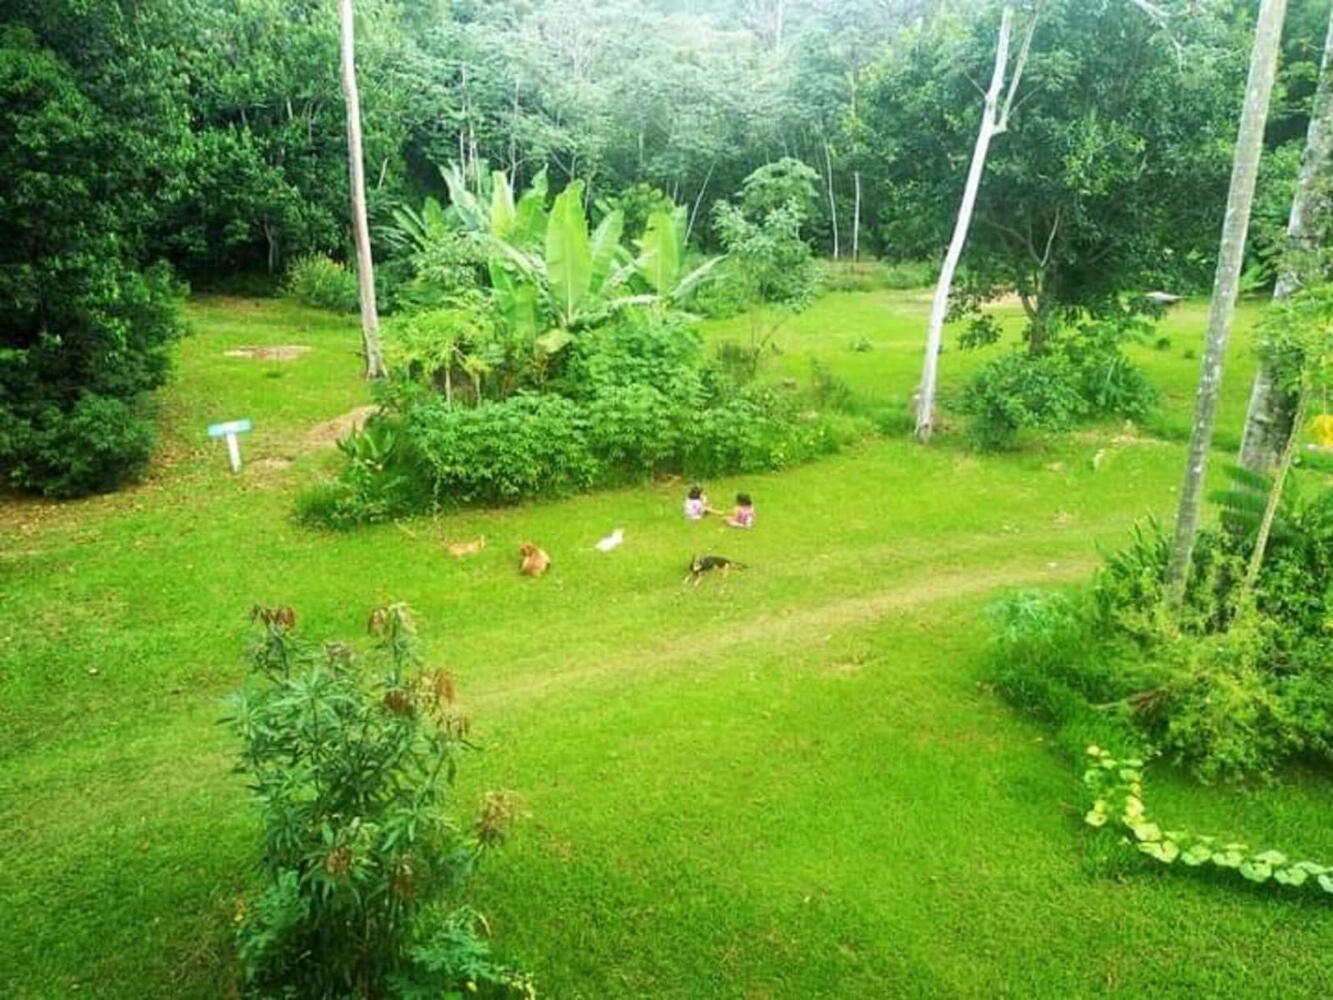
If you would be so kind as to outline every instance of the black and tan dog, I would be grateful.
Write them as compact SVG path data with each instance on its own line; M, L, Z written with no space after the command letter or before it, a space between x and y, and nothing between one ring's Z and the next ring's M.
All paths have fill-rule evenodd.
M733 569L746 569L746 564L719 555L695 555L689 566L689 571L682 583L692 583L697 587L705 574L716 571L720 571L724 577Z

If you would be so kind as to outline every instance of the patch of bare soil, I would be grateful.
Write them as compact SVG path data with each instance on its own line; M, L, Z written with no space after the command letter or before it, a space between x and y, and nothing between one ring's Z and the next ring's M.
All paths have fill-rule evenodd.
M340 440L363 428L368 418L380 410L378 406L371 404L358 407L328 421L318 424L306 434L305 443L308 448L332 447Z
M304 345L273 345L269 346L246 346L228 350L224 352L224 356L261 360L270 360L285 361L292 360L310 351L311 347Z

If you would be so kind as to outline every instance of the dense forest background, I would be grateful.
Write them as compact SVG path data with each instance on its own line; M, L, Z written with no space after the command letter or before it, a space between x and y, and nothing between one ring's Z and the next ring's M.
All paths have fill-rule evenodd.
M444 192L438 166L457 161L471 178L499 167L519 186L545 166L556 190L575 177L586 179L589 201L644 184L661 189L703 221L712 200L732 194L755 167L785 155L801 159L820 173L824 189L809 234L827 253L848 254L855 234L861 252L921 257L948 235L931 212L912 206L930 184L956 190L980 100L968 81L984 80L996 25L977 4L937 0L532 0L360 0L358 50L372 221L386 222L393 205ZM236 272L279 272L291 257L310 252L344 253L348 238L344 117L338 82L336 7L322 0L10 0L8 44L47 50L100 129L85 148L100 200L113 202L121 233L144 260L165 259L199 284ZM1242 84L1249 3L1212 3L1165 29L1123 0L1096 0L1048 21L1039 29L1030 86L1076 123L1129 74L1177 75L1200 91L1197 105L1172 122L1180 159L1226 142ZM1272 121L1265 201L1269 216L1280 219L1303 139L1305 107L1316 75L1323 31L1321 4L1300 0L1288 21L1281 107ZM1212 37L1220 65L1176 65L1177 50ZM1190 178L1199 195L1225 183L1225 148L1214 148L1213 168ZM915 144L911 185L894 170L894 149L905 140ZM1108 44L1107 15L1144 46L1124 50ZM1222 199L1198 198L1208 216L1196 226L1214 239ZM910 124L886 114L908 86L917 114ZM997 174L1026 142L1021 132L996 151ZM929 53L931 80L901 76L942 39ZM708 225L694 225L695 239L712 240ZM1146 103L1165 94L1137 88Z

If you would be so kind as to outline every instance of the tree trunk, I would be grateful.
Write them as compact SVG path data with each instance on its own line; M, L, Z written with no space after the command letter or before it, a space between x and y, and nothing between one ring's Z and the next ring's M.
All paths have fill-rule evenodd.
M372 258L367 216L359 102L354 64L354 34L352 0L340 0L342 82L346 107L352 218L357 257L357 268L365 363L365 376L370 379L382 378L386 373L379 336Z
M944 324L952 282L966 241L991 139L997 130L999 101L1004 85L1013 15L1012 7L1005 6L1002 13L992 79L986 94L982 117L955 227L938 279L928 323L925 356L920 387L918 391L915 436L922 443L928 442L933 431L938 362Z
M1253 40L1249 72L1240 123L1210 311L1199 387L1185 474L1181 490L1167 580L1169 601L1177 607L1182 601L1189 576L1222 377L1223 358L1231 330L1270 98L1278 59L1286 0L1262 0Z
M838 259L840 255L839 237L836 202L834 191L833 176L830 147L826 138L823 143L826 162L826 168L827 190L830 209L830 218L832 229L832 255L834 260Z
M1310 390L1307 384L1299 394L1293 416L1293 431L1288 436L1278 461L1263 517L1258 531L1241 592L1242 600L1247 602L1251 597L1261 569L1275 516L1282 497L1286 479L1292 465L1299 438L1298 431L1303 421L1310 398Z
M1329 206L1323 186L1333 166L1333 17L1331 13L1315 97L1313 102L1301 172L1293 198L1287 231L1288 245L1282 257L1273 296L1275 301L1287 298L1301 286L1304 271L1309 267L1305 257L1317 235L1318 221ZM1251 471L1268 473L1276 464L1285 439L1299 426L1293 420L1294 401L1273 384L1270 371L1262 365L1255 377L1246 418L1239 460L1240 464Z
M852 234L852 258L854 263L859 261L859 242L861 199L861 176L859 171L853 171L854 193L853 227Z

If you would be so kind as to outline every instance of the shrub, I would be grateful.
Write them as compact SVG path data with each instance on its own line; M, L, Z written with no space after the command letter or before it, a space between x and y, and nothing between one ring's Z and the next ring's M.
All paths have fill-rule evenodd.
M961 399L961 410L970 417L969 435L976 446L988 450L1012 447L1021 428L1065 430L1087 412L1087 404L1079 393L1079 372L1063 354L1050 354L1034 357L1019 351L1009 351L983 365L967 384Z
M251 648L252 682L231 699L229 721L243 743L240 765L257 799L263 823L263 892L238 910L237 945L248 986L261 994L297 997L382 996L392 984L401 995L428 988L438 995L479 982L531 991L526 979L488 960L475 915L465 908L440 909L464 887L483 851L503 838L497 820L511 809L493 802L470 830L461 828L447 813L459 758L470 746L467 719L456 709L453 680L443 672L421 669L410 610L397 603L373 612L368 625L374 643L366 670L348 645L330 642L318 647L297 637L291 608L256 608L251 616L263 628Z
M399 370L418 376L393 379L379 389L378 399L391 412L342 445L349 460L338 480L308 489L297 502L300 519L337 527L386 519L439 505L512 502L616 484L666 470L702 476L776 469L836 450L844 438L865 428L836 424L767 389L737 386L704 359L700 335L679 316L626 312L614 323L580 332L561 355L563 366L543 383L542 391L522 391L498 400L480 399L464 407L455 386L453 405L436 393L442 356L436 347L454 344L454 310L408 315L402 323L430 323L443 316L444 340L431 335L418 345L408 337ZM828 402L846 402L846 387L828 375L821 383ZM455 346L448 346L447 358L456 360Z
M486 402L474 408L450 406L438 399L416 405L403 415L403 430L421 458L420 472L427 477L431 494L438 502L473 503L508 503L525 498L560 495L588 488L599 480L602 469L588 447L586 416L575 402L554 394L522 393L498 402Z
M286 293L307 306L337 312L355 312L359 307L359 290L355 273L343 264L321 255L308 255L297 258L290 266L284 288Z

